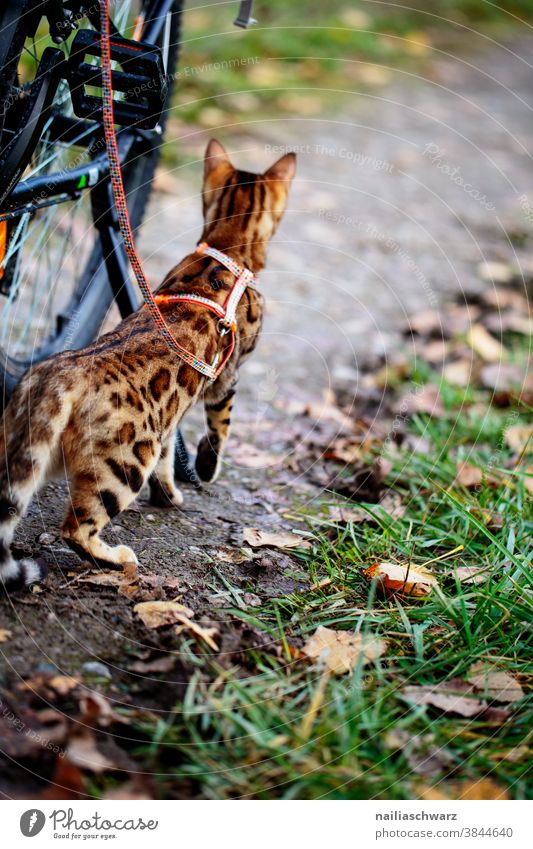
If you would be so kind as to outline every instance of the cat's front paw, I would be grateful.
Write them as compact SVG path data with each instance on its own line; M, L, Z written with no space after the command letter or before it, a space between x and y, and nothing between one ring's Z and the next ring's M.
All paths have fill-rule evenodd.
M217 479L220 472L221 462L221 458L210 437L205 436L200 440L195 465L196 471L201 480L205 482L213 482Z
M162 508L181 507L183 503L183 495L174 485L160 482L157 478L150 479L150 505Z

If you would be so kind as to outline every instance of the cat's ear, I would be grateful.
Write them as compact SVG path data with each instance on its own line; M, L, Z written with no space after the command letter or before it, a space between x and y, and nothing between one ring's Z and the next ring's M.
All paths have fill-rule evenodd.
M273 180L290 184L295 175L296 169L296 155L293 151L284 155L267 170L264 174L265 179ZM287 190L289 187L287 184Z
M207 146L204 161L204 180L208 179L212 173L222 166L231 167L231 164L227 154L222 144L217 139L211 139Z

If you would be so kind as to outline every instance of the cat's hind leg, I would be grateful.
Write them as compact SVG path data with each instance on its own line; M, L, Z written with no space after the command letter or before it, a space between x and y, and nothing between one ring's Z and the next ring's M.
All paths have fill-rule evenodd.
M29 375L19 385L6 409L1 423L0 446L0 586L9 591L22 589L41 580L46 576L47 568L41 561L29 559L15 560L11 552L11 544L16 527L24 515L33 496L44 483L58 445L62 429L69 414L69 404L67 400L61 401L54 392L45 393L37 390L32 394L33 385L39 378L38 371L35 376Z
M160 456L155 469L150 478L150 501L152 505L165 508L172 507L180 507L183 503L183 496L179 489L175 486L174 477L175 431L172 432L163 443Z
M125 545L110 546L99 537L106 525L133 502L146 479L141 471L127 482L127 468L125 463L120 467L120 461L111 461L117 463L117 473L122 468L123 484L107 480L103 482L101 477L93 472L79 472L71 478L70 505L61 529L62 536L69 547L85 560L92 560L99 566L120 566L125 563L138 563L134 550Z

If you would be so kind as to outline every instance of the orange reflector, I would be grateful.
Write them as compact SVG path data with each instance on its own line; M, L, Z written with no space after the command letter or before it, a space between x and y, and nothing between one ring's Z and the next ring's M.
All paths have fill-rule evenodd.
M143 12L136 17L134 25L134 30L132 36L132 40L139 41L141 38L144 27L145 16Z
M6 252L7 246L7 220L0 221L0 278L1 280L4 274L4 269L3 264Z

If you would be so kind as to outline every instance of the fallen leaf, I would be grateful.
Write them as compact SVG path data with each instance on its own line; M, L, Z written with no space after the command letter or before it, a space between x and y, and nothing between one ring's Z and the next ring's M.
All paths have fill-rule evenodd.
M302 651L308 657L314 660L323 660L328 669L337 674L351 672L362 655L364 664L381 656L386 651L386 643L382 640L346 631L336 631L320 625L315 632L305 644Z
M533 453L533 425L527 425L517 424L506 429L504 435L507 445L513 450L518 453L525 451Z
M440 394L438 387L433 384L426 384L418 390L408 392L399 400L399 409L402 414L422 413L435 416L439 415L443 413L443 407Z
M81 575L76 579L76 583L86 583L97 586L107 586L118 587L124 581L122 572L115 571L113 572L92 572L86 575Z
M219 651L219 647L213 638L217 634L217 630L215 627L205 628L202 627L188 618L188 617L184 615L180 617L181 625L177 625L174 632L178 635L185 631L186 631L192 636L197 637L205 642L211 648L215 651Z
M519 390L525 378L524 369L516 363L502 363L498 362L489 364L483 367L480 373L481 384L486 388L498 391L508 390L512 388Z
M55 691L61 695L67 695L80 684L79 680L75 677L62 675L54 675L47 682Z
M483 476L481 469L465 461L457 463L457 470L455 479L455 483L459 484L468 489L478 487L482 484Z
M492 778L484 778L476 781L462 782L443 782L434 787L424 788L419 789L420 798L430 801L457 800L504 800L509 798L508 791L500 786Z
M527 312L529 307L527 299L518 292L512 289L505 289L501 287L493 287L485 289L481 294L481 297L484 302L494 309L496 315L507 309L512 309L524 316Z
M93 733L88 729L80 732L71 738L66 751L66 756L71 764L80 768L96 773L100 773L115 769L116 765L105 756L97 747L97 743Z
M248 548L243 547L238 549L220 549L215 552L215 556L217 560L222 562L238 564L249 561L258 555Z
M417 355L422 357L426 361L432 364L442 364L446 358L448 351L449 344L444 339L437 339L432 341L417 345L416 351Z
M470 384L472 377L472 363L468 360L464 359L460 359L445 366L442 371L442 375L447 382L457 386L464 387L468 386Z
M83 723L93 726L97 725L105 727L116 721L127 722L120 714L115 714L109 700L96 690L83 690L79 698L80 717Z
M515 272L512 266L506 263L493 261L486 261L478 264L478 273L481 279L494 283L509 283L515 275Z
M142 674L147 673L165 673L170 671L174 668L177 659L175 655L167 654L150 661L135 661L129 668L131 671Z
M147 601L139 603L134 606L134 611L142 620L144 625L150 629L154 629L174 624L179 621L184 616L189 617L194 615L193 611L180 603L175 601Z
M490 577L490 572L487 567L465 566L455 568L454 573L461 582L477 584L485 582Z
M503 703L512 703L518 701L523 698L524 693L520 685L515 678L505 671L494 668L481 661L472 666L467 676L467 680L473 685L475 690L481 694L484 698Z
M472 348L485 362L494 363L501 362L506 356L505 350L499 341L492 336L482 324L477 323L472 325L467 333L466 338L468 343Z
M11 630L0 628L0 643L6 642L7 640L11 638L12 634Z
M468 782L463 783L457 786L457 794L455 798L458 800L496 800L509 799L509 795L507 789L500 786L491 778L484 778L476 781Z
M401 692L402 698L411 703L422 706L427 705L438 708L445 713L454 713L466 718L484 716L492 721L503 722L508 716L508 712L504 709L496 709L488 707L487 701L480 699L475 693L474 685L470 682L459 679L454 679L429 686L421 686L415 685L405 687Z
M400 564L385 562L378 562L364 570L365 577L378 580L385 590L405 595L420 597L428 595L433 587L438 585L436 576L424 567L411 564Z
M486 327L499 335L503 332L509 331L529 336L533 334L533 319L527 315L511 311L503 313L497 312L488 316L485 320Z
M309 548L311 544L309 541L294 533L283 531L263 531L256 528L245 528L243 532L243 541L254 547L268 546L282 549L303 548Z
M329 444L323 455L325 459L332 459L347 464L355 463L361 460L362 452L362 446L360 441L354 441L348 438L340 438Z

